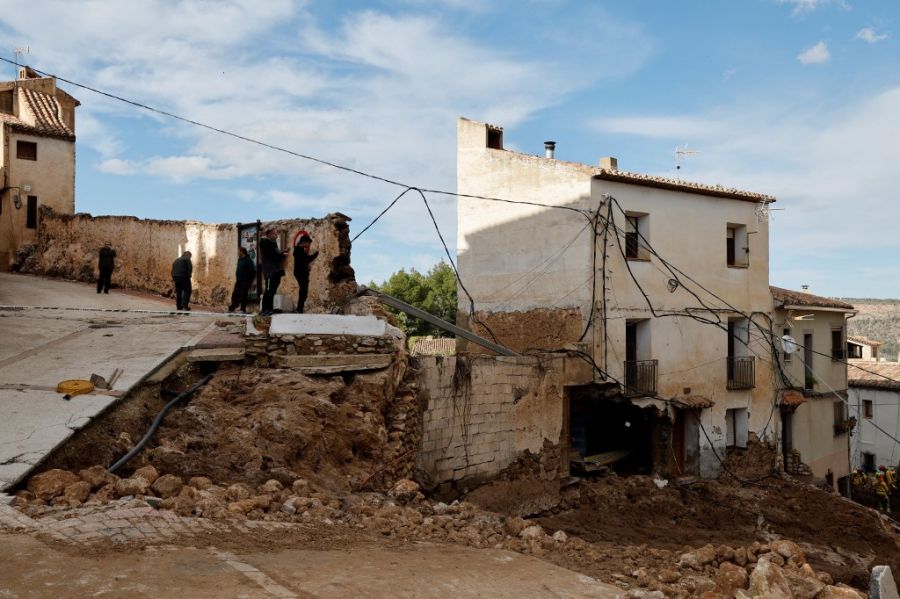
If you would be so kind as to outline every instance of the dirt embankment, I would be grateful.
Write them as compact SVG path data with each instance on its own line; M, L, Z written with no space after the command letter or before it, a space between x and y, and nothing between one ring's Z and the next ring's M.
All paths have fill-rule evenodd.
M408 448L418 446L419 414L409 378L400 381L406 366L400 361L393 367L379 371L338 376L306 376L294 370L223 365L211 380L182 406L172 409L146 449L117 473L126 476L143 465L152 465L162 472L188 479L198 475L225 483L245 483L254 487L272 478L288 485L302 477L315 486L338 492L362 487L382 488L396 479L410 475L415 456ZM158 389L152 388L137 395L79 436L47 466L77 471L95 464L112 463L142 436L164 401L158 397ZM176 388L187 387L196 373L168 383Z

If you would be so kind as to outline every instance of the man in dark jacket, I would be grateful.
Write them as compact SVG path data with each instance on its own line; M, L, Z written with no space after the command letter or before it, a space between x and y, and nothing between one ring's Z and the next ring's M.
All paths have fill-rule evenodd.
M112 248L111 243L107 241L104 246L99 251L99 258L98 265L99 275L97 283L97 291L98 295L102 291L108 295L111 283L111 276L115 266L116 251Z
M284 261L289 250L280 250L276 241L277 233L274 229L270 229L265 232L265 237L261 239L259 244L265 288L260 309L260 314L267 317L273 313L274 297L285 273L284 268Z
M239 304L242 312L246 312L248 300L248 294L253 281L256 275L256 268L246 249L242 245L238 249L238 258L236 270L236 277L235 284L228 309L229 312L233 312Z
M296 246L293 251L294 263L294 276L297 281L299 288L299 294L296 313L304 313L304 307L308 294L310 270L310 264L318 255L318 251L310 253L311 237L303 230Z
M185 251L181 256L173 262L171 273L175 289L176 309L190 311L189 303L192 291L191 285L192 267L191 257L192 255L190 251Z

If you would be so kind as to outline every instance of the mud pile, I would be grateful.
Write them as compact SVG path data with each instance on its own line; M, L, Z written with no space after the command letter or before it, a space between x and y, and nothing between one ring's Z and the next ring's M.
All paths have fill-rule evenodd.
M386 493L364 492L332 493L301 478L286 486L273 478L255 487L244 483L218 484L203 476L185 480L171 474L161 475L152 466L144 466L128 478L113 477L98 466L76 474L58 469L31 478L28 490L19 492L15 503L32 517L63 519L105 503L121 503L133 507L151 505L187 516L293 522L353 531L405 544L426 540L471 546L501 548L539 557L591 575L622 589L625 597L699 597L709 599L721 597L865 597L808 564L804 548L789 539L779 538L737 546L712 544L669 550L640 545L593 543L559 529L547 528L526 519L486 511L468 502L443 503L426 500L413 480L400 480ZM86 490L90 492L84 505L79 500Z

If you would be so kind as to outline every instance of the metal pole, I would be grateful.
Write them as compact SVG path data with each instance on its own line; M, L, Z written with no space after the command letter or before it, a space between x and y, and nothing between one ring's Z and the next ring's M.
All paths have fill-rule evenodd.
M360 285L357 295L370 295L377 298L387 305L440 328L504 356L519 357L519 354L503 346L496 344L444 320L434 316L422 310L383 293Z

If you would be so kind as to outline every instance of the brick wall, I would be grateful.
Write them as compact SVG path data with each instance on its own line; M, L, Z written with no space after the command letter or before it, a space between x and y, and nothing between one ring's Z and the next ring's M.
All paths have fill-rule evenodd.
M419 392L425 409L422 420L422 438L416 466L431 484L465 480L482 480L497 474L525 450L540 453L546 439L555 445L560 443L563 427L564 401L564 359L555 357L500 357L472 356L446 357L435 356L417 358Z

